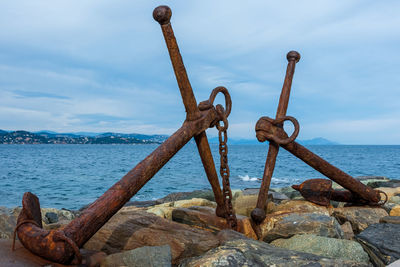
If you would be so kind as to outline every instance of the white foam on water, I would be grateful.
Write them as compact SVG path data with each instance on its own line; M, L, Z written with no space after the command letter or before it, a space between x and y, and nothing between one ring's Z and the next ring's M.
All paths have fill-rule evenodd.
M250 176L246 174L247 175L242 176L242 175L237 176L243 181L258 181L262 179L260 178L254 177L250 177Z

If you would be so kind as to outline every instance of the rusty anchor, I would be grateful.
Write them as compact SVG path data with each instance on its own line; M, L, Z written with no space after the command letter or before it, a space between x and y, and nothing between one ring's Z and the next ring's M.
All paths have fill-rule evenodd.
M292 81L296 64L300 59L300 54L295 51L290 51L287 55L288 64L275 119L267 117L261 117L256 124L255 129L257 138L260 142L269 141L269 147L262 180L256 207L251 214L253 221L258 224L262 222L266 216L265 210L270 184L274 169L277 156L279 151L280 146L316 170L348 190L349 191L332 190L332 181L325 179L314 179L308 180L299 185L294 185L293 188L299 191L306 200L321 205L329 206L330 200L334 200L353 203L375 205L384 203L386 201L381 201L381 194L385 195L383 191L374 190L326 161L303 146L294 141L299 133L299 123L294 117L286 116ZM289 138L283 127L284 121L290 121L294 126L294 131Z
M236 218L232 208L231 199L232 195L229 185L229 169L227 165L226 150L226 143L220 145L221 161L226 165L221 167L221 174L223 182L223 190L221 190L215 166L205 130L216 125L226 140L226 130L228 126L227 118L231 109L231 100L227 89L223 87L218 87L213 90L209 100L201 102L198 106L182 60L170 21L172 13L170 8L166 6L158 6L153 13L153 17L160 24L165 40L187 115L183 125L171 136L88 207L76 218L60 230L42 230L42 224L39 200L34 194L28 192L24 194L22 202L23 206L19 216L14 234L14 241L16 234L23 246L35 254L52 261L65 264L81 262L80 248L119 210L194 136L204 169L213 191L217 205L216 212L217 216L226 218L229 225L233 228L237 226ZM214 107L213 102L217 93L223 93L225 97L225 109L220 105ZM223 127L220 122L224 123Z

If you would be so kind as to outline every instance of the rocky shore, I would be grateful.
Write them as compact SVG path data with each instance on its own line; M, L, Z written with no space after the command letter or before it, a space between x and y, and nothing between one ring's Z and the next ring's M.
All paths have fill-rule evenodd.
M256 204L258 189L233 190L233 203L238 217L240 233L227 229L226 220L215 216L216 205L211 190L175 193L155 201L130 202L107 222L85 245L81 251L84 257L83 266L387 266L400 266L400 180L390 180L384 177L358 177L362 182L385 192L389 198L387 203L381 207L347 207L341 202L332 202L330 207L322 207L304 200L298 192L289 187L270 190L266 218L259 228L254 228L248 216ZM12 235L20 209L0 207L0 266L58 266L31 254L17 242L16 250L11 253ZM42 208L43 228L50 229L61 228L78 215L80 211L61 210Z

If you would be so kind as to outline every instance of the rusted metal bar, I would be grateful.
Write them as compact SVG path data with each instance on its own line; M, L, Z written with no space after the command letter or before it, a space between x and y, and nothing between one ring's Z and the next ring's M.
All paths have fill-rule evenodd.
M127 202L194 136L208 178L212 186L218 207L216 213L220 216L226 216L226 211L222 194L207 138L205 130L213 126L221 119L221 115L212 104L203 105L200 112L187 76L171 26L169 22L171 15L171 10L164 5L154 9L153 16L161 25L167 45L187 114L187 118L181 127L170 137L134 168L130 171L87 208L76 218L61 230L42 230L39 199L30 192L25 193L23 199L23 207L19 216L15 232L24 246L32 252L49 260L61 263L79 263L81 259L79 248L85 243ZM225 90L224 92L228 109L231 105L229 93ZM217 87L211 94L210 100L220 91ZM204 103L210 103L209 99Z
M177 81L180 90L187 114L187 120L193 120L198 118L200 113L182 58L180 54L179 49L170 21L172 14L171 9L167 6L160 6L153 10L153 18L160 24L169 53ZM226 210L221 189L218 178L206 133L204 131L194 137L207 177L212 187L216 202L217 203L216 214L221 217L226 217Z
M266 203L268 196L268 192L270 185L271 180L275 165L277 155L279 151L279 145L272 141L269 144L269 148L264 170L261 187L259 193L256 208L251 212L251 216L254 222L259 223L265 219L266 215L265 211ZM292 81L295 69L295 65L300 59L300 54L295 51L290 51L287 55L288 64L285 78L283 86L281 93L276 115L276 119L280 119L285 117L288 105ZM283 120L282 123L279 127L283 127Z

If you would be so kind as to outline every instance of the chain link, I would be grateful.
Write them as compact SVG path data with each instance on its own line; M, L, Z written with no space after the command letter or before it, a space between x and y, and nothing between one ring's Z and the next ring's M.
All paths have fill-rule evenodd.
M219 104L217 107L217 111L223 119L217 122L216 128L218 129L219 143L220 165L220 174L222 179L223 189L222 188L224 200L227 213L227 218L228 223L233 230L237 230L237 219L233 209L232 200L232 194L229 181L230 173L227 156L228 152L227 139L228 139L227 132L228 124L226 116L224 112L222 112L223 108ZM225 124L221 127L221 121Z

